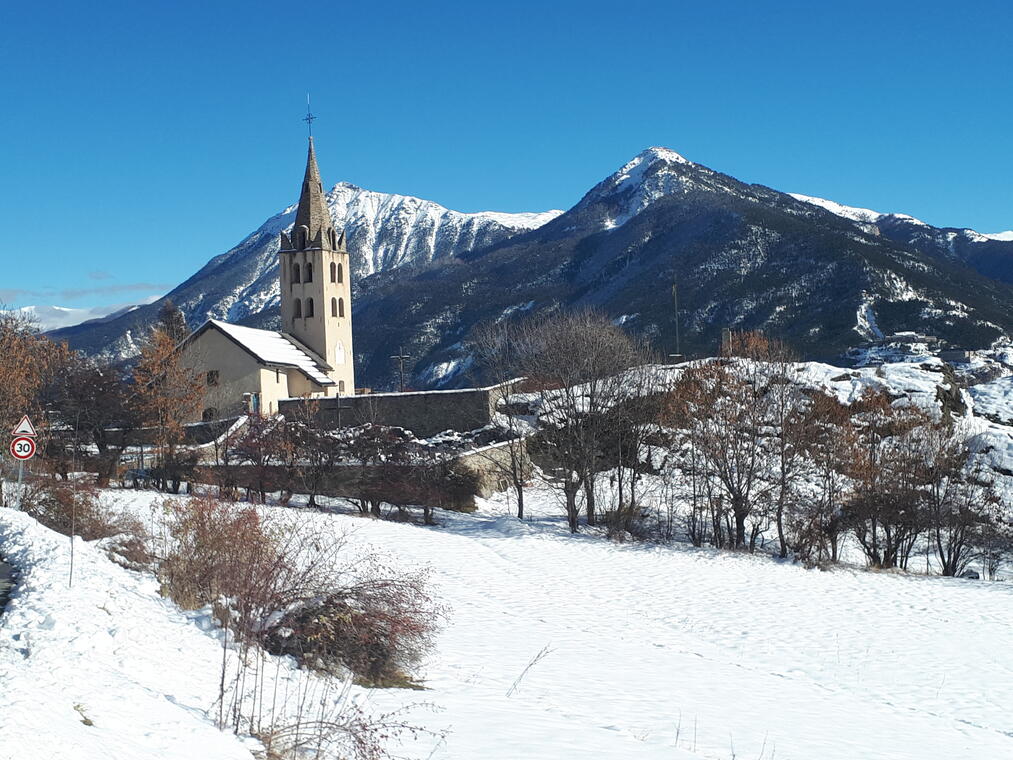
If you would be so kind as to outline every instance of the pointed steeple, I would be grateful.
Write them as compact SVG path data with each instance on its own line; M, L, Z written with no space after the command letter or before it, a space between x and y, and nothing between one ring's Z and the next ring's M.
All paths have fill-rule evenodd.
M337 236L327 207L315 154L312 135L309 140L307 163L294 225L290 236L282 235L282 250L302 250L310 248L337 249Z

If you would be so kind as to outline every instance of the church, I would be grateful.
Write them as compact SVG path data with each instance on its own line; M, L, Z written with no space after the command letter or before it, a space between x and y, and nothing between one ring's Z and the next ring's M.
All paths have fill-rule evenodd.
M257 329L209 319L179 344L181 364L198 373L206 387L202 418L206 420L230 417L246 413L277 414L280 400L292 398L324 398L355 394L351 315L350 267L345 234L335 230L326 202L311 135L309 142L306 167L294 224L289 233L280 233L279 272L281 327L280 331Z

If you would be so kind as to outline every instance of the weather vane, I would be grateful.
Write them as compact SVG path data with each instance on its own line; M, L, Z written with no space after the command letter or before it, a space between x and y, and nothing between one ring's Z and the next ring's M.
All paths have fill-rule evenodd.
M307 93L307 111L306 116L301 120L307 122L309 134L309 137L312 137L312 122L317 118L311 113L310 106L310 95L311 94Z

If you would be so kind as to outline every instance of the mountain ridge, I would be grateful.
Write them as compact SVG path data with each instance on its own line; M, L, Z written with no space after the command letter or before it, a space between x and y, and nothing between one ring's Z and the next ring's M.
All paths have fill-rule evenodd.
M480 321L574 306L599 308L669 351L674 325L669 290L673 278L680 283L680 324L686 347L704 352L722 327L763 328L791 340L807 355L827 358L857 342L900 329L928 330L954 343L987 343L1013 331L1013 268L1005 282L1003 266L1013 266L1013 243L958 234L899 214L850 219L813 202L757 184L747 184L660 147L650 147L596 184L569 210L516 216L485 212L463 214L411 196L375 193L340 182L326 195L336 226L345 227L353 254L355 338L361 385L391 386L388 357L404 344L416 358L413 374L417 384L461 383L469 360L462 346L471 328ZM273 216L231 250L216 257L170 294L194 325L209 316L259 326L277 326L277 235L291 223L294 205ZM56 331L87 350L128 358L149 315L138 309L119 320L78 331Z

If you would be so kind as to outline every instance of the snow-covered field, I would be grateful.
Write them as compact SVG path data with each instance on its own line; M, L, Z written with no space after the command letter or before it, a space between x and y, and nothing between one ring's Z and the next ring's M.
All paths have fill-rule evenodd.
M676 546L616 545L596 536L567 534L553 495L539 487L530 493L528 522L511 518L505 500L486 501L477 515L437 514L443 525L433 528L291 509L283 515L347 532L352 549L371 545L409 566L428 566L451 615L422 674L428 691L356 690L378 713L412 704L409 721L447 735L443 739L425 734L398 752L415 758L733 758L823 760L1013 758L1013 585L843 569L820 573L767 559ZM0 509L0 548L23 573L7 612L0 617L0 759L246 758L253 747L215 729L212 720L221 643L203 615L181 613L158 595L154 579L116 567L95 547L78 542L74 586L67 589L68 542L18 513ZM154 493L109 490L104 499L150 519Z

